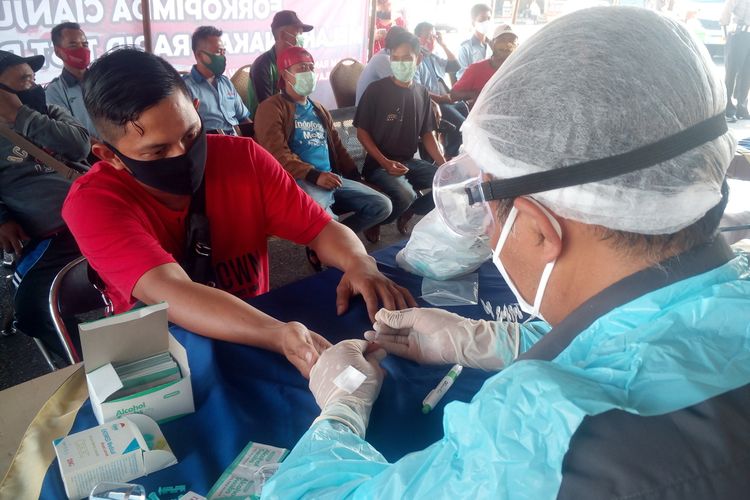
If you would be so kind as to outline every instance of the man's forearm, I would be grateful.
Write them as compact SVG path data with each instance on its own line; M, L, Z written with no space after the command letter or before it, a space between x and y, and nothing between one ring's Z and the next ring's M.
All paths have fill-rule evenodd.
M428 153L433 159L436 165L440 166L445 163L445 159L443 155L438 146L433 133L432 132L422 135L422 140L425 147Z
M374 265L374 260L368 255L362 243L350 229L335 221L330 221L309 245L318 255L322 262L329 266L335 267L345 272L357 266L368 265Z
M375 159L381 166L389 160L385 157L377 146L369 133L365 130L361 128L357 128L357 137L360 142L367 153L369 155Z
M70 160L76 161L85 159L90 151L90 138L87 130L61 108L51 108L49 114L45 115L24 105L18 112L14 128L19 133L39 146L48 148Z
M451 90L450 95L453 101L469 101L475 99L479 95L479 91L473 90L456 90L455 88Z
M447 61L456 61L457 63L457 58L454 54L448 47L446 44L442 44L441 47L443 50L446 56Z
M169 320L190 331L211 338L254 346L282 353L281 342L283 323L255 308L229 293L193 282L177 264L165 264L149 271L138 281L132 295L147 304L152 304L164 301L169 304Z

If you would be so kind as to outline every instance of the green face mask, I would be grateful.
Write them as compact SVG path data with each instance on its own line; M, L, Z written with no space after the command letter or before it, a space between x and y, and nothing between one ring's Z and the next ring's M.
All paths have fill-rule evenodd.
M206 51L201 51L210 58L210 63L204 63L207 68L216 76L223 74L225 70L226 66L226 57L222 55L213 54Z
M315 73L312 71L308 71L304 72L294 74L295 82L292 86L295 92L301 96L307 97L315 90L316 84ZM292 72L287 71L290 75Z
M393 74L395 78L402 82L407 83L411 82L416 72L416 62L412 60L410 61L391 61L390 63Z
M305 37L301 34L297 34L295 39L297 47L304 47L305 41Z

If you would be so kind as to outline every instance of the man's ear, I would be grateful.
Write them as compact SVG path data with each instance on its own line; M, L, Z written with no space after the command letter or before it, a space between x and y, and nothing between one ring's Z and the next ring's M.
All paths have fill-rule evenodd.
M91 147L93 154L100 159L109 163L117 169L120 170L126 169L126 166L122 162L118 156L103 142L96 142Z
M207 54L204 53L202 49L199 49L194 52L194 54L196 61L197 62L201 63L205 66L206 64L210 63L210 59Z
M62 54L58 47L54 47L54 53L59 59L63 60Z
M195 97L192 101L194 107L196 111L198 111L200 103L200 100L196 98Z
M514 205L519 213L519 218L524 217L528 219L529 223L527 227L532 231L542 250L541 255L546 262L550 262L558 258L562 251L562 239L549 219L542 208L533 201L523 197L515 198ZM553 214L547 210L550 216L554 218L559 223Z

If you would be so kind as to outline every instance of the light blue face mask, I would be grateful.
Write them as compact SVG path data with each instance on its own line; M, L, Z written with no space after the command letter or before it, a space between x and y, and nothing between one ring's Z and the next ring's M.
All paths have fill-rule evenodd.
M305 97L310 95L315 90L316 82L315 74L313 71L309 71L297 73L292 73L288 71L287 72L295 77L295 82L292 86L295 92L301 96Z
M410 83L414 77L416 70L416 62L413 60L409 61L390 61L392 71L395 78L405 83Z

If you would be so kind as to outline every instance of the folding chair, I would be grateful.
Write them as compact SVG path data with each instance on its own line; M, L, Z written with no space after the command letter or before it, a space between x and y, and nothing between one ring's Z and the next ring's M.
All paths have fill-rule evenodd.
M79 257L62 268L53 280L49 295L50 313L59 338L65 350L68 360L71 364L81 362L81 357L73 343L71 335L66 326L64 319L69 318L103 308L106 316L111 315L113 311L112 305L100 289L92 283L89 277L89 268L85 257Z
M336 103L339 108L355 106L356 84L364 68L363 63L351 58L345 58L338 62L330 72L329 79Z

